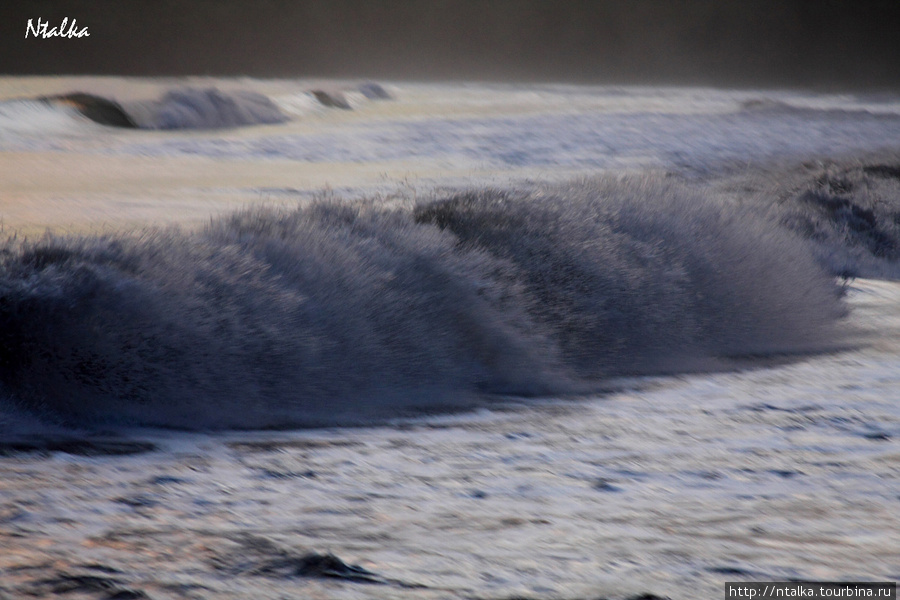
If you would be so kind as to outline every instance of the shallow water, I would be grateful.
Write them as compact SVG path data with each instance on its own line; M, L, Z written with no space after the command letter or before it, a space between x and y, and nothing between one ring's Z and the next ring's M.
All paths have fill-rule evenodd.
M887 281L857 280L846 296L855 337L846 351L738 371L618 381L605 395L526 402L517 398L490 410L354 429L213 433L137 429L75 434L32 423L34 435L4 440L0 471L0 598L68 592L67 597L212 598L623 598L643 592L676 598L719 597L731 580L900 580L900 403L900 286ZM441 189L559 178L624 167L633 172L644 165L680 174L704 190L754 164L780 159L800 162L895 147L900 124L895 102L862 104L866 99L757 91L420 86L395 84L395 102L362 104L352 112L302 111L288 124L212 132L111 132L87 122L50 136L22 128L1 138L9 172L2 194L13 225L74 223L78 231L107 224L194 222L198 214L258 200L304 201L323 184L302 169L324 169L332 182L395 204ZM373 582L302 576L293 568L307 552L328 553L373 572ZM278 99L298 97L305 83L243 82ZM32 202L63 197L66 203L45 213L15 212ZM111 166L85 172L60 170L89 163ZM109 89L128 90L128 81L105 81ZM742 108L743 101L768 100L772 105Z

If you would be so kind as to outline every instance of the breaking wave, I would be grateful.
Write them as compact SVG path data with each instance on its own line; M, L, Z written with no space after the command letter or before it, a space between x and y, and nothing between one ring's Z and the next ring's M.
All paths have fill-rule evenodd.
M36 243L7 243L0 293L0 377L14 404L61 421L80 423L113 421L182 427L259 427L358 423L424 411L468 407L485 393L530 395L576 392L605 377L708 367L735 355L817 350L831 342L840 307L834 283L815 264L802 243L750 215L716 206L674 186L640 180L627 184L599 183L526 193L474 192L400 211L387 211L366 203L322 203L290 212L256 209L218 220L201 232L147 231L129 236L47 238Z
M241 428L319 426L373 423L396 417L473 407L500 395L528 396L587 392L610 377L723 367L739 356L817 351L834 346L843 309L838 284L817 264L803 240L736 206L714 202L676 184L645 177L621 181L594 181L515 192L480 190L390 210L369 202L320 201L297 209L252 208L214 221L200 231L144 230L125 235L46 237L37 241L7 241L2 249L0 284L0 383L7 409L64 425L135 424L184 428Z
M229 128L252 125L281 123L289 119L267 96L252 91L237 91L226 93L214 88L201 89L191 88L168 91L160 100L146 102L136 102L126 105L126 109L135 119L139 127L149 129L212 129Z
M0 140L12 137L29 137L54 135L61 136L83 133L91 124L82 119L76 109L70 106L54 106L40 100L9 100L0 102Z
M261 94L249 91L224 92L214 88L184 88L169 91L157 100L121 102L92 94L79 92L28 99L19 99L0 102L0 136L12 134L63 134L90 131L84 128L94 123L104 126L131 129L169 130L182 129L217 129L285 122L289 119L273 101Z

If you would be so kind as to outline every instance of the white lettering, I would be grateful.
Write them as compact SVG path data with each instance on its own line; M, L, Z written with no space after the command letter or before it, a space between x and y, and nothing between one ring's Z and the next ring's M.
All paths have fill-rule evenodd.
M76 19L72 19L69 24L69 17L64 17L58 27L50 27L49 21L45 21L39 17L35 26L33 19L29 19L26 26L25 38L27 39L29 35L43 39L55 37L60 37L69 39L76 38L89 37L88 27L78 28Z

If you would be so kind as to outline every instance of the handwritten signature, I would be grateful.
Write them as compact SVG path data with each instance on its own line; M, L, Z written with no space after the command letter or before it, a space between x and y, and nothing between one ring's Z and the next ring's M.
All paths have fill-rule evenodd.
M89 37L88 27L78 28L76 19L72 19L71 24L68 17L63 18L59 26L51 28L49 20L46 21L39 17L35 26L34 19L28 19L25 34L26 39L30 36L46 39L54 37L69 38L67 39L76 38Z

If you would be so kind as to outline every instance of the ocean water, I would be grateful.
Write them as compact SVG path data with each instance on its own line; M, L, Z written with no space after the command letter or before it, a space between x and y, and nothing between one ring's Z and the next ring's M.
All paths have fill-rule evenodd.
M716 597L730 579L898 580L900 481L896 262L900 256L900 98L817 95L786 91L532 86L384 84L390 99L367 99L356 82L329 82L328 93L348 99L349 111L316 101L322 82L230 80L5 79L0 84L0 157L5 232L0 279L0 487L0 598L67 593L87 597L559 598ZM87 92L128 113L139 128L110 128L83 106L52 99L72 91Z

